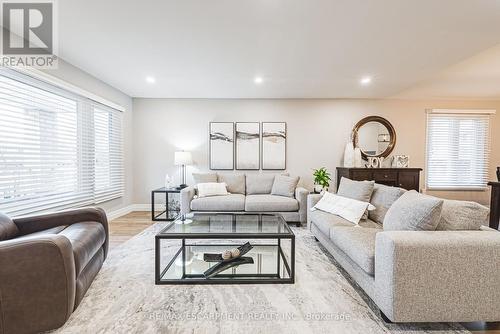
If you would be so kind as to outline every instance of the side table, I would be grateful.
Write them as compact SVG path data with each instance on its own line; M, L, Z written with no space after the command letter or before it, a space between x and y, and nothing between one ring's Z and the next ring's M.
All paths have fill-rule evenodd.
M169 199L169 194L174 194L176 193L180 195L181 189L173 188L168 188L162 187L151 191L151 215L153 221L172 221L176 219L180 212L180 208L176 207L173 211L171 207L171 202ZM155 212L155 194L165 194L165 210L157 214ZM166 216L163 218L162 216Z

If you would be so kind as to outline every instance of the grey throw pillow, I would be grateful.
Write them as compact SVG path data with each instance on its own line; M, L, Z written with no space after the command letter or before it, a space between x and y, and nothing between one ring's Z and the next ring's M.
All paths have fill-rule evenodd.
M340 183L337 193L337 195L357 200L365 202L370 202L370 198L371 198L374 187L375 181L354 181L344 177L342 177Z
M290 197L294 198L295 190L300 178L298 177L293 177L281 175L275 175L273 186L270 194L274 195Z
M275 174L246 174L246 195L261 194L269 194L271 193L275 177Z
M388 210L396 200L406 192L406 190L401 188L388 186L375 183L374 187L370 202L376 209L369 211L369 218L374 221L382 225L386 214Z
M413 190L405 193L395 201L386 213L383 225L384 231L396 231L400 230L417 231L435 231L441 216L441 212L443 204L443 200L438 198L422 194L421 194Z
M195 184L202 183L216 183L217 181L217 174L215 173L192 173L192 174Z
M228 174L218 174L218 182L221 183L226 183L226 187L227 191L233 194L245 194L245 175L243 174L237 174L232 173Z
M479 230L482 225L488 225L489 221L489 208L474 202L453 200L444 200L441 216L439 223L437 226L437 230Z

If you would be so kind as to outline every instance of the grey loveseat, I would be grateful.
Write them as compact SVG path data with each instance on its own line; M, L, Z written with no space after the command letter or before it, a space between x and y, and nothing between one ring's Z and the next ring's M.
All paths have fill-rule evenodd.
M375 190L370 201L374 206L382 209L375 218L362 221L356 226L340 217L323 211L309 211L319 200L322 195L308 195L308 227L319 242L334 256L337 261L377 305L385 319L396 322L457 322L480 321L500 321L500 233L485 226L478 230L460 231L456 230L414 231L384 231L382 225L385 213L404 190L375 184ZM375 191L379 192L375 200Z
M195 186L190 186L181 190L181 214L185 214L191 212L237 212L260 213L278 213L282 215L287 222L294 223L298 225L306 225L307 203L307 197L309 193L305 188L297 186L292 197L271 195L275 174L248 174L202 173L200 174L193 174L196 183L207 182L225 182L227 185L227 189L230 194L222 196L215 196L200 198L196 198L196 191Z

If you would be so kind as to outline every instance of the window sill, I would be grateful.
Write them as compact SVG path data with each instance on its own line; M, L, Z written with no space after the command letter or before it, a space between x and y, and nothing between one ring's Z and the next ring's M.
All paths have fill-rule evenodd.
M464 192L462 191L479 192L484 192L488 191L489 188L487 187L476 187L472 188L462 187L456 188L458 187L428 187L423 190L428 191L447 191L451 192L456 191Z

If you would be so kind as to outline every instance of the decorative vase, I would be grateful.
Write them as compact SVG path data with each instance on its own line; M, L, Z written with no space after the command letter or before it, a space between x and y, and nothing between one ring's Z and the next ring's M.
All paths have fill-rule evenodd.
M321 193L323 189L323 186L318 184L314 185L314 192L317 193Z
M357 146L354 150L354 167L359 168L363 166L363 162L360 148L358 147Z
M344 154L344 167L350 168L354 166L354 148L353 143L354 142L350 141L346 144Z
M167 174L165 176L165 185L164 183L165 188L170 189L168 188L172 188L172 181L171 177Z

